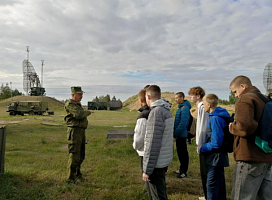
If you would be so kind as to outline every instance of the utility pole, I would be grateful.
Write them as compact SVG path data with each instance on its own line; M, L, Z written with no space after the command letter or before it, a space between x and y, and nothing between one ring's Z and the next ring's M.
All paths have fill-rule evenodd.
M44 60L41 60L42 63L41 68L41 87L43 87L43 70Z
M11 96L13 102L12 88L12 82L10 82L11 90Z
M42 62L41 67L41 85L40 89L41 95L41 100L42 102L43 93L43 89L42 91L43 87L43 70L44 60L41 60L41 64Z

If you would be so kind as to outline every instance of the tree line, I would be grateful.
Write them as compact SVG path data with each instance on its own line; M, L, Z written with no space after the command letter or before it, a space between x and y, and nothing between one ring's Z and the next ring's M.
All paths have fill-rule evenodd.
M225 100L219 99L219 104L228 105L235 104L237 102L238 98L234 96L236 95L231 91L229 96L229 100Z
M0 100L10 98L12 96L18 96L23 94L17 90L18 89L12 90L10 87L8 83L5 84L7 85L2 84L0 90Z
M102 95L98 97L97 96L91 101L94 102L98 102L96 103L100 102L104 102L117 101L122 101L119 99L117 100L115 96L112 97L112 100L109 94L105 95L107 96Z

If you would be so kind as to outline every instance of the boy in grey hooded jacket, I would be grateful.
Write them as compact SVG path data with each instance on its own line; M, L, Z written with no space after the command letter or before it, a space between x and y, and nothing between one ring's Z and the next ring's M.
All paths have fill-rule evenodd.
M159 86L155 85L151 85L146 91L146 97L147 103L150 107L151 111L148 118L147 125L147 130L144 142L143 172L143 179L145 183L150 200L151 199L167 199L166 189L165 182L165 174L172 160L173 156L173 118L172 114L170 110L171 104L163 99L161 99L161 92Z

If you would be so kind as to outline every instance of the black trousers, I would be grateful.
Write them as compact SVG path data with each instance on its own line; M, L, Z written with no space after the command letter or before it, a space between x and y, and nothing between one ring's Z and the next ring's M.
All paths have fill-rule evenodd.
M188 169L189 161L189 156L187 148L187 138L185 137L179 137L181 138L176 138L176 145L177 153L180 163L180 172L187 173Z
M145 182L145 184L149 198L151 200L167 200L166 185L165 178L165 174L167 171L168 167L164 167L166 168L154 168L154 170L150 176L149 177L150 182Z

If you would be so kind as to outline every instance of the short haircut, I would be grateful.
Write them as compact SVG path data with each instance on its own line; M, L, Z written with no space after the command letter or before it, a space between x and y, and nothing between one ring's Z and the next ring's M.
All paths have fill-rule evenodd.
M219 99L217 95L213 94L206 94L208 95L204 96L203 100L210 104L211 104L212 107L217 107Z
M205 93L204 89L199 86L197 86L195 87L190 88L189 92L187 93L190 95L200 95L201 100L205 95Z
M146 93L150 94L151 99L160 99L161 97L161 91L159 86L155 85L151 85L146 89Z
M139 91L141 92L138 93L138 97L144 101L145 104L146 102L146 96L145 98L146 91L147 90L143 89Z
M252 86L251 80L247 77L242 75L238 75L240 76L235 77L231 82L229 86L231 87L232 86L241 86L239 85L243 84L249 87L250 86Z
M146 89L151 85L147 85L143 88Z
M185 96L183 92L178 92L174 95L180 96L178 97L183 97L184 99Z

